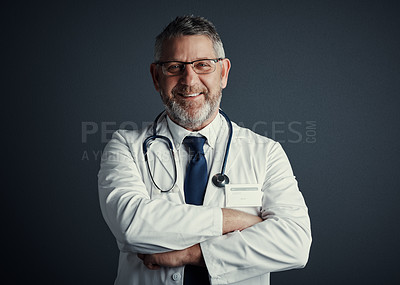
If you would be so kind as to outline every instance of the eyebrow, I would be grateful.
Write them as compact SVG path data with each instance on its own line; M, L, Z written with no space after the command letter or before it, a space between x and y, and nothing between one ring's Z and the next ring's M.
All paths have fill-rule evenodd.
M200 57L200 58L190 61L183 61L175 59L169 60L159 60L156 62L176 62L189 63L200 60L211 59L215 59L215 57Z
M172 62L177 62L187 64L191 64L198 61L207 60L214 60L212 59L208 59L204 58L206 59L199 59L192 61L188 62L182 61L168 61L165 63Z

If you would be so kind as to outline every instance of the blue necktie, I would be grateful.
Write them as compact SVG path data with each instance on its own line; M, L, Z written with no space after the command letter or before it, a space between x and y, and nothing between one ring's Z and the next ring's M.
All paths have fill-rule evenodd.
M199 205L203 204L204 195L208 179L207 169L207 165L206 160L204 154L203 146L206 140L206 137L197 137L189 136L184 139L183 143L189 147L191 160L186 171L186 175L184 184L185 200L187 204Z
M203 148L206 138L204 137L197 137L189 136L184 139L183 143L188 146L191 159L187 169L184 185L185 200L187 204L199 205L203 204L204 195L208 180L207 165ZM203 267L194 266L186 264L184 274L184 285L202 285L209 284L208 273L207 269Z

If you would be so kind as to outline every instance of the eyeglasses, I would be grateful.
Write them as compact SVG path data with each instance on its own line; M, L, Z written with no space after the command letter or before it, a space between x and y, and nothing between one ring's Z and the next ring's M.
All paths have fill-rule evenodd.
M219 59L204 59L196 60L191 62L171 61L160 62L156 62L156 64L161 66L163 74L167 76L171 76L182 75L186 67L186 65L190 64L195 72L198 74L206 74L214 72L216 68L216 63L222 60L222 58L217 58Z

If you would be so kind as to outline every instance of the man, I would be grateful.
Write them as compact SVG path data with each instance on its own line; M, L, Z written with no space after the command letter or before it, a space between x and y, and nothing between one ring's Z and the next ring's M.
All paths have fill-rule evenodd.
M103 154L99 176L99 192L101 209L105 220L116 238L120 252L118 274L114 284L269 284L269 273L302 267L307 263L311 239L310 224L306 206L284 151L278 143L233 124L232 137L229 147L230 130L228 120L219 112L222 90L226 87L231 63L225 56L221 40L213 25L203 17L183 16L172 21L156 39L155 50L155 60L150 69L155 88L160 94L167 113L156 119L155 125L141 131L116 131ZM230 181L222 188L213 184L211 176L221 171L228 150L225 172ZM170 157L170 148L175 156ZM195 143L200 145L196 150Z

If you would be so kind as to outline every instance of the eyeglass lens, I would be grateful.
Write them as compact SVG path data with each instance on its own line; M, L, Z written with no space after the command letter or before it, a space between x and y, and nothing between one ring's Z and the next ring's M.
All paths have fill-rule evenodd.
M196 61L191 64L193 69L197 74L201 74L210 73L214 71L216 65L215 60L211 60L207 59L206 60L202 60ZM163 64L163 70L166 75L174 75L182 73L186 67L188 63L176 62L169 62Z

